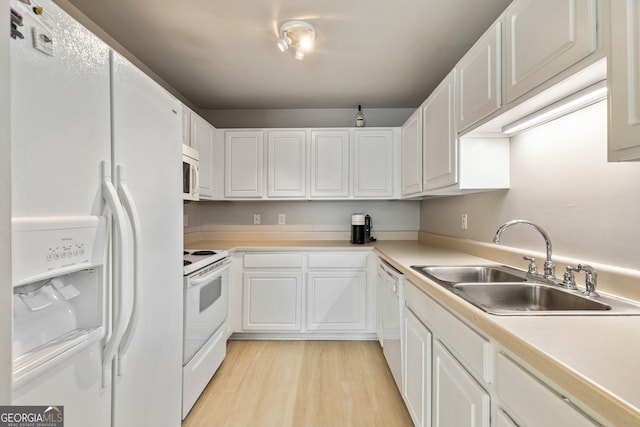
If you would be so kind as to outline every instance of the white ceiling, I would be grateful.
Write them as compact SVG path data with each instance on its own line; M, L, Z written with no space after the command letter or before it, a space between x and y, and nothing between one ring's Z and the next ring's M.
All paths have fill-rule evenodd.
M340 108L351 108L361 103L365 108L410 108L418 106L438 83L512 0L152 0L69 0L78 8L174 88L201 109ZM317 30L316 47L303 61L294 60L291 50L281 54L276 45L280 23L291 19L303 19L313 24Z

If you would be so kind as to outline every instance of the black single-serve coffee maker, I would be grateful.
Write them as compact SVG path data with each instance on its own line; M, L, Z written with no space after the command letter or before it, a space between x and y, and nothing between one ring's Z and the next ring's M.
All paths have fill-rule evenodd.
M367 214L359 213L354 213L351 217L351 237L350 242L353 244L361 244L368 243L376 240L371 238L372 221L371 216Z

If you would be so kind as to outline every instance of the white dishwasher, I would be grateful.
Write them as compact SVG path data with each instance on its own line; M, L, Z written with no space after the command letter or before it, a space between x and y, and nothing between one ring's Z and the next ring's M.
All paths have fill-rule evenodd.
M404 275L389 264L382 260L379 260L377 271L378 281L378 306L380 310L379 315L380 319L379 326L380 338L383 349L383 353L400 392L402 392L402 359L402 348L401 344L402 328L401 316L403 307L405 303L404 296Z

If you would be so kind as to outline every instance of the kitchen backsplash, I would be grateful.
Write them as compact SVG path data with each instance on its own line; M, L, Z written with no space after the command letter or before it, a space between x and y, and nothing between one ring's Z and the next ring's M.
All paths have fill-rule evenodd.
M416 239L420 224L420 201L281 201L275 202L251 201L240 201L238 202L209 202L187 203L184 210L187 223L184 233L230 230L236 230L246 232L270 232L280 230L288 233L301 232L330 233L340 239L349 236L352 212L361 212L370 214L373 219L372 235L376 236L380 233L397 232L396 236L412 236ZM253 225L254 214L260 214L260 225ZM280 214L285 214L284 225L278 225Z

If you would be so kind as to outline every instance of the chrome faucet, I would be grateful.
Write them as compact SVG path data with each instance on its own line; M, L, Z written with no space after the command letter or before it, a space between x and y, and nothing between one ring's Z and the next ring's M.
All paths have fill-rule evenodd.
M500 238L503 231L510 226L517 224L522 224L530 226L539 232L545 240L546 248L546 260L544 264L544 277L548 279L555 279L555 266L552 260L552 248L551 241L547 233L539 226L527 220L513 220L505 223L499 227L493 240L493 243L500 244Z

